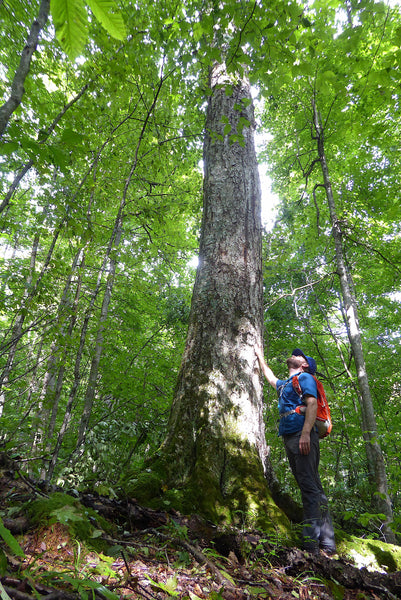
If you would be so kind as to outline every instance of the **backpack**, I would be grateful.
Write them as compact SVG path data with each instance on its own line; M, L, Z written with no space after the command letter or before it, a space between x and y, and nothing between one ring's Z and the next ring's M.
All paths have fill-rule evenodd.
M315 424L318 432L319 438L323 438L329 435L332 429L332 424L329 405L326 396L322 383L313 375L312 376L315 380L317 387L317 412ZM292 379L293 390L302 398L303 393L299 382L298 375L295 375ZM299 406L295 409L299 414L303 414L305 411L303 406Z

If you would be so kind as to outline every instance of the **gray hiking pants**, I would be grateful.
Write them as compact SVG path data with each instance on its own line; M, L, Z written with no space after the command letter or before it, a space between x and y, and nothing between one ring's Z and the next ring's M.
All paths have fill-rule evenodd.
M301 492L304 513L303 530L303 548L311 552L317 552L320 548L333 553L336 549L333 526L329 511L327 498L322 487L318 471L320 456L319 438L315 430L311 432L311 449L309 455L302 455L299 450L299 440L301 433L300 431L293 434L283 435L284 444L290 466Z

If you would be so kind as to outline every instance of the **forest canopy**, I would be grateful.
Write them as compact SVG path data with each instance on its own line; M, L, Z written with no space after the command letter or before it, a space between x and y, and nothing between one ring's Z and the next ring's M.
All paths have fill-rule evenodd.
M361 0L294 2L229 1L215 2L68 0L4 2L0 3L3 27L0 33L1 80L0 203L1 254L0 375L1 445L30 475L67 488L92 489L113 496L126 486L131 470L140 469L166 437L168 420L187 332L202 216L202 147L207 99L210 95L208 68L224 61L228 74L247 73L252 85L260 144L259 161L268 172L280 204L274 226L263 233L265 349L269 363L277 374L285 374L285 359L295 346L315 357L330 400L334 427L329 439L322 442L323 477L337 526L379 538L384 517L371 504L376 488L367 446L365 414L338 267L333 226L341 233L341 249L357 311L376 429L368 442L381 448L396 531L400 526L401 387L399 382L401 233L400 224L400 98L401 18L399 4ZM295 482L286 476L283 449L277 437L276 398L266 388L264 418L270 458L282 489L297 497ZM317 139L321 135L337 212L334 224L326 198ZM235 132L222 117L223 137L241 146L250 123L243 119Z

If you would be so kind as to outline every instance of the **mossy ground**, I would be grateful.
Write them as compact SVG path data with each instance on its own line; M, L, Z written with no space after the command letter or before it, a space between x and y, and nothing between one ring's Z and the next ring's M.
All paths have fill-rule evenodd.
M337 531L336 535L338 551L340 555L348 559L358 567L365 567L369 570L390 573L401 571L401 547L396 545L388 544L380 540L374 539L365 539L350 535Z
M89 542L92 547L101 550L104 544L98 538L101 532L99 528L110 531L110 524L95 511L89 508L84 506L75 498L68 494L60 492L56 492L47 497L42 497L28 503L26 509L32 522L38 526L44 526L60 524L66 527L74 537L84 541Z
M251 597L281 599L285 597L314 598L380 598L401 597L400 571L392 573L395 568L400 569L400 548L384 544L376 540L364 540L337 532L340 558L313 557L292 547L285 548L278 535L275 539L260 532L243 528L236 531L242 541L240 549L244 562L232 559L213 543L208 545L203 532L195 528L196 520L160 512L140 510L140 506L126 498L122 500L94 496L96 510L85 508L90 496L82 495L79 500L61 492L36 501L32 481L28 486L18 479L3 482L0 495L0 508L4 518L17 515L17 507L24 516L30 504L36 505L31 514L37 518L38 524L17 537L26 557L14 556L1 580L10 598L21 598L21 589L26 600L32 600L54 589L54 597L64 597L67 591L71 597L119 598L124 597L149 597L149 593L166 600L174 595L181 598L196 597L203 600L213 598L247 600ZM101 521L105 527L103 534L108 545L104 552L95 551L75 537L64 521L71 521L71 515L79 521L87 517L91 524L95 518L97 527ZM187 543L215 564L215 571L231 578L233 589L223 588L216 574L211 577L210 565L204 565L184 551L181 542ZM382 572L369 573L352 565L359 562L354 558L367 555L373 572L374 560ZM149 516L151 526L147 519L136 519L133 515ZM19 499L24 498L24 504L16 503L16 488ZM107 531L114 531L113 540ZM101 515L107 515L107 523ZM57 522L48 523L55 517Z
M288 519L274 502L260 468L249 462L245 471L243 461L231 465L231 469L236 473L227 478L223 489L214 472L205 468L195 469L187 477L177 484L169 484L167 476L168 470L163 460L157 460L148 468L136 474L124 483L125 493L151 508L167 510L173 509L185 514L197 514L219 526L254 527L281 538L285 544L294 542L294 531Z

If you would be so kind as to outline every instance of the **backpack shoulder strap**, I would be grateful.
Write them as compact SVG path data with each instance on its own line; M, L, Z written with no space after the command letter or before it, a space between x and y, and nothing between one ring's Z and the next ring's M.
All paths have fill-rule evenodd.
M298 375L294 375L292 379L292 383L294 391L300 396L302 397L303 396L303 392L300 384ZM313 375L312 376L316 382L318 401L321 395L322 397L322 389L323 391L323 395L324 397L324 392L323 387L320 381Z
M292 377L292 385L295 392L302 398L302 394L303 394L301 386L299 382L298 374Z

